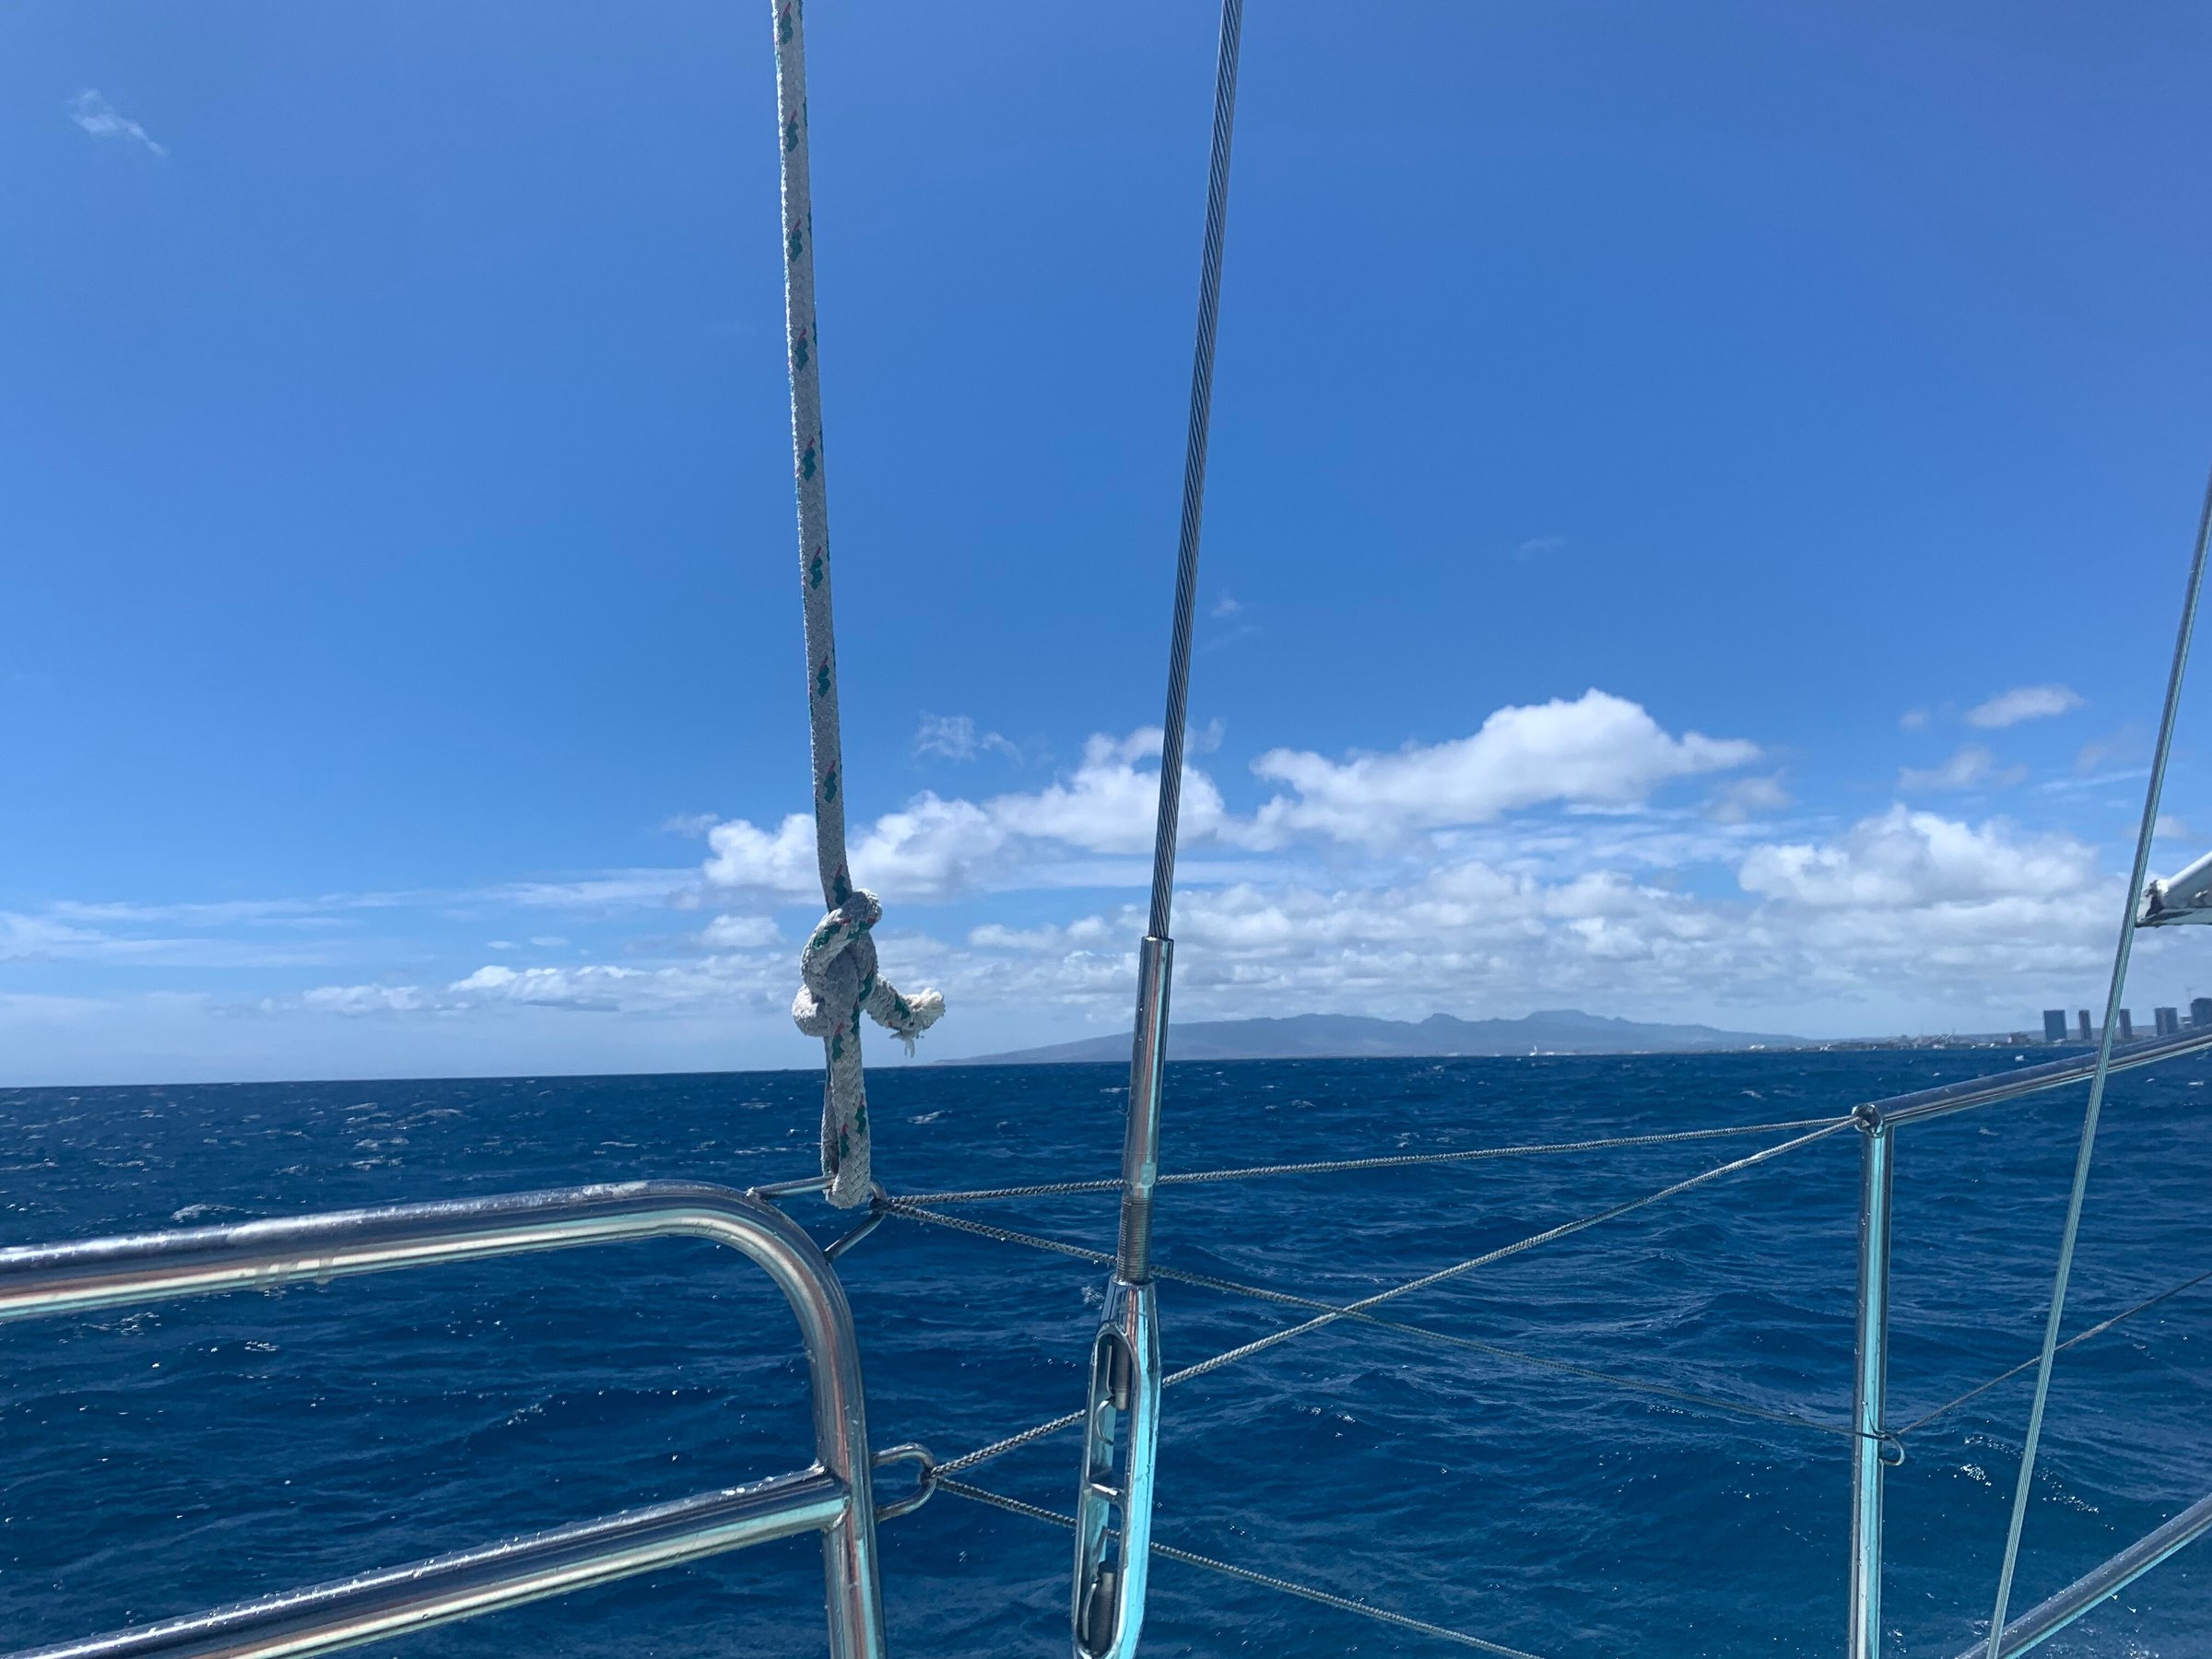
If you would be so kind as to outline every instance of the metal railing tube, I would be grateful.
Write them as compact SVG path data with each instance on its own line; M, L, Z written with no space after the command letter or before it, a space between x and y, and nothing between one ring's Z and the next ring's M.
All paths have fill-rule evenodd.
M1860 1218L1853 1418L1855 1432L1853 1485L1853 1519L1847 1659L1878 1659L1880 1642L1883 1495L1886 1448L1886 1392L1894 1142L1891 1127L1876 1120L1865 1124Z
M11 1659L297 1659L416 1631L826 1526L845 1511L849 1492L832 1476L817 1470L669 1503L182 1618L17 1653Z
M2006 1624L1997 1652L2002 1659L2023 1653L2078 1618L2212 1529L2212 1496L2206 1497L2049 1598ZM1979 1638L1959 1655L1959 1659L1985 1659L1990 1650L1986 1638Z
M2098 1067L2094 1051L2082 1055L1896 1096L1861 1106L1861 1116L1871 1113L1876 1121L1890 1124L1924 1120L2090 1079ZM2212 1048L2212 1027L2191 1028L2172 1036L2113 1047L2108 1070L2114 1072L2169 1060Z
M333 1213L0 1251L0 1321L100 1309L164 1298L254 1288L412 1266L656 1237L694 1236L735 1248L771 1275L798 1320L808 1363L818 1467L843 1494L823 1529L830 1648L840 1659L880 1659L884 1648L862 1370L849 1307L833 1269L804 1230L775 1208L735 1190L702 1182L641 1182ZM333 1644L223 1647L225 1657L326 1651ZM748 1535L712 1547L736 1547ZM473 1606L440 1617L466 1617Z

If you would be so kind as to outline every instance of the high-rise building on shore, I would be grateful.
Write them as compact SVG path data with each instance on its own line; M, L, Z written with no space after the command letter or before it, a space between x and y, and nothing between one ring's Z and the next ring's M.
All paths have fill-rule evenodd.
M2160 1037L2177 1035L2181 1029L2179 1011L2173 1007L2159 1007L2155 1009L2154 1014L2156 1034Z
M2064 1009L2045 1009L2042 1014L2044 1041L2053 1043L2064 1043L2067 1039L2066 1018Z
M2212 1027L2212 997L2194 997L2189 1003L2190 1023L2196 1028Z
M2131 1010L2124 1008L2118 1011L2117 1018L2118 1031L2116 1040L2120 1041L2134 1041L2135 1034Z
M2077 1040L2085 1043L2095 1041L2090 1015L2088 1009L2079 1009L2077 1013Z

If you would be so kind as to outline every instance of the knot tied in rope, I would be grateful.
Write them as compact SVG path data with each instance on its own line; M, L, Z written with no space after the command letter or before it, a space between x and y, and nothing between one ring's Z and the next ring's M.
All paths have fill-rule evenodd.
M899 1037L912 1054L915 1040L944 1013L944 998L934 989L905 996L880 976L872 930L881 915L880 900L864 889L855 889L817 926L800 955L801 986L792 1008L799 1030L824 1040L827 1069L822 1132L822 1171L833 1180L827 1197L835 1206L853 1208L866 1201L870 1185L869 1130L858 1025L862 1011Z
M800 1030L825 1041L826 1069L821 1134L822 1163L830 1203L848 1209L867 1203L871 1187L869 1133L858 1025L862 1008L912 1047L913 1040L943 1014L943 998L933 991L904 997L880 979L870 931L881 915L877 900L852 885L846 860L845 817L822 422L818 328L816 315L802 0L778 0L775 7L779 129L781 134L787 342L817 854L825 902L831 908L805 947L794 1014Z

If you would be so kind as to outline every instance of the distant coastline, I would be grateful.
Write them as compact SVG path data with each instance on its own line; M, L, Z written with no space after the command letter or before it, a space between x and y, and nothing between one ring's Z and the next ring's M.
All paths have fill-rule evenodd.
M1487 1056L1569 1053L1699 1053L1817 1046L1806 1039L1785 1035L1735 1031L1698 1024L1653 1024L1563 1009L1540 1011L1518 1019L1465 1019L1440 1013L1417 1022L1351 1015L1307 1014L1284 1018L1178 1023L1171 1028L1170 1057L1181 1060ZM944 1063L983 1065L1074 1064L1128 1061L1131 1037L1128 1032Z
M1418 1022L1345 1015L1309 1014L1282 1018L1177 1023L1171 1028L1170 1059L1187 1061L1294 1059L1492 1057L1540 1054L1600 1054L2050 1047L2041 1037L2023 1032L1958 1033L1825 1039L1732 1030L1705 1025L1638 1022L1571 1009L1543 1010L1520 1018L1465 1019L1439 1013ZM1016 1051L936 1062L947 1066L1128 1063L1132 1035L1124 1032Z

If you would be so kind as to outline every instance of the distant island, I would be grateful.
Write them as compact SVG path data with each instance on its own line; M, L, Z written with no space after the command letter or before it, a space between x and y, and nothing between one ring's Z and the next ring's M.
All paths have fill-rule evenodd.
M1167 1049L1171 1060L1208 1061L1303 1058L1494 1056L1552 1053L1681 1053L1815 1046L1792 1036L1732 1031L1698 1024L1650 1024L1563 1009L1540 1011L1521 1018L1466 1020L1440 1013L1418 1022L1329 1014L1174 1024ZM1131 1034L1124 1033L956 1061L947 1065L1126 1064L1130 1056Z

